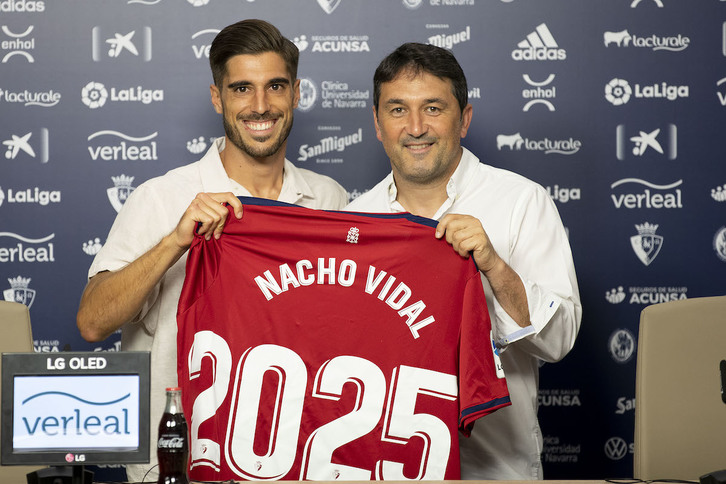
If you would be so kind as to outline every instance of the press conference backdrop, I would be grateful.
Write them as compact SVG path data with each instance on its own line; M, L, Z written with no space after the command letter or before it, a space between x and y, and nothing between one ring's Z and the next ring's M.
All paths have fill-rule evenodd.
M210 104L208 54L211 41L221 27L243 18L265 18L279 27L300 49L301 98L286 156L298 165L334 177L355 197L369 189L390 170L387 159L376 137L372 120L372 74L379 61L399 44L413 40L452 49L466 71L475 118L464 144L485 162L523 174L546 187L560 211L572 245L584 309L582 328L575 350L561 363L543 367L539 401L544 440L543 462L547 478L596 478L632 476L635 356L639 313L649 303L726 293L726 1L713 0L0 0L0 288L4 297L30 306L36 352L119 350L119 334L98 345L84 342L76 330L75 315L89 265L128 195L145 180L198 159L216 137L223 135L221 120Z

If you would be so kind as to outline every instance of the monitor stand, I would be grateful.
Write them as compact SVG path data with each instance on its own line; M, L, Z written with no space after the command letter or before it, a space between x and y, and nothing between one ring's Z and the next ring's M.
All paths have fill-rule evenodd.
M93 472L85 470L84 466L51 466L27 474L27 484L93 484Z

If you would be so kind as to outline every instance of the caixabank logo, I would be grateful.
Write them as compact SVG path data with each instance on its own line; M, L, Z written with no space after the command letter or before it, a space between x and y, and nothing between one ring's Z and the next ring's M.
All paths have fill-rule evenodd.
M621 124L616 127L616 156L618 160L641 159L660 159L675 160L678 155L678 130L676 124L668 123L660 126L638 126L634 127Z
M98 62L109 60L137 59L148 63L152 58L152 31L150 27L146 26L127 31L119 32L98 26L92 27L92 58L94 62Z
M44 164L49 162L49 130L46 128L41 128L26 132L20 131L21 134L11 133L5 136L1 143L5 146L4 159L11 160L25 161L29 159L37 161Z

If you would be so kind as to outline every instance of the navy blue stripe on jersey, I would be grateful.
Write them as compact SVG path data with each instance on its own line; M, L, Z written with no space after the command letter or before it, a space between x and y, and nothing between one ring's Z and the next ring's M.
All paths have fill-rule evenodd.
M459 421L460 422L466 417L472 414L509 404L511 403L509 396L505 397L499 398L483 404L467 408L461 411L461 415Z
M418 216L407 212L397 213L379 213L357 212L323 210L324 212L348 214L349 215L369 217L381 219L390 219L395 220L400 219L404 219L414 223L435 228L438 224L438 221L424 217ZM292 207L305 208L297 205L279 201L253 197L239 196L239 200L245 205ZM310 211L315 209L306 209Z

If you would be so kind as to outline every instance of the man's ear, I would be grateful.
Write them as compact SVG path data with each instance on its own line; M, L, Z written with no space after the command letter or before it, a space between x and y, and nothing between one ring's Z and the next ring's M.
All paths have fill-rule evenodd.
M462 113L461 124L461 130L460 137L465 138L472 120L473 114L473 108L471 104L467 104L464 109Z
M293 102L292 106L294 110L296 107L297 109L300 98L300 81L301 80L297 79L294 81L293 88Z
M374 121L374 125L376 132L377 140L382 141L381 133L380 130L378 122L378 118L377 113L376 106L372 107Z
M211 84L210 87L211 101L215 109L218 114L222 114L223 110L222 109L221 94L218 87L215 84Z

